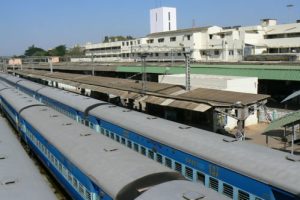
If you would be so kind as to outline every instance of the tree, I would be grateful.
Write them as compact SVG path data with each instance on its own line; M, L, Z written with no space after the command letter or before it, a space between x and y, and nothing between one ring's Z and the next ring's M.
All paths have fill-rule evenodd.
M48 51L49 55L52 56L65 56L66 52L66 46L64 45L60 45L56 47L55 48Z
M24 55L27 56L46 56L48 54L44 49L36 47L33 45L29 47L28 47L27 51L26 49Z
M67 53L68 56L83 56L84 54L84 48L83 48L78 45L77 46L73 46L75 47L69 49Z

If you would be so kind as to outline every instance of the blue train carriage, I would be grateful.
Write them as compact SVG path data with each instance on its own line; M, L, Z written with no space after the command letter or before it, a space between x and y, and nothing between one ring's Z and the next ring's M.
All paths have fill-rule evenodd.
M84 120L86 124L117 141L163 164L180 172L191 180L202 182L203 184L220 192L233 199L282 199L281 196L287 199L296 199L298 195L297 191L292 192L287 189L284 184L275 185L282 181L271 174L267 173L261 178L259 173L264 173L264 171L256 173L256 166L249 167L237 164L241 161L243 163L249 163L249 160L256 160L256 149L260 147L262 156L269 156L279 163L284 162L285 166L281 165L275 166L271 163L266 162L263 158L258 157L257 162L250 162L264 167L265 171L269 171L275 167L282 172L286 171L285 167L289 167L295 165L298 167L298 163L292 163L284 159L286 154L255 145L248 144L244 142L230 143L223 141L225 137L216 135L209 132L198 129L187 127L183 125L133 111L131 112L115 106L105 104L104 102L95 100L95 105L99 102L99 106L91 110L93 102L90 105L82 102L89 101L82 96L78 96L71 93L62 92L58 93L51 88L44 88L39 91L41 98L47 98L59 107L61 104L68 107L69 110L75 110L80 119L88 113L88 122ZM220 159L216 159L218 154L208 154L213 147L217 147L216 153L221 152ZM293 173L298 172L299 168L294 171L288 173L287 179L294 176ZM224 157L230 158L227 163L223 164ZM244 152L240 159L236 157L240 152ZM226 151L231 148L234 147L234 151ZM210 141L211 146L207 146L207 141ZM219 150L225 148L225 152ZM248 147L245 152L244 146ZM228 138L225 140L229 141L232 139ZM200 150L196 147L203 147ZM293 186L293 183L287 185ZM248 154L252 156L244 156ZM62 110L66 109L61 107Z
M7 88L9 89L2 90L0 91L1 101L1 106L3 109L3 111L11 122L15 127L18 131L20 127L19 120L19 113L23 108L36 105L40 103L34 99L33 99L21 92L13 88ZM23 137L23 139L27 139L25 138Z
M57 199L50 187L40 173L37 167L29 157L19 142L11 128L7 122L4 118L0 117L0 142L1 140L0 149L0 199L7 200L52 200Z
M96 200L101 199L131 200L135 199L150 188L163 183L175 181L182 181L188 184L179 173L162 166L131 151L119 144L103 136L95 134L92 130L82 125L73 122L68 118L49 108L35 106L26 109L21 112L21 117L23 126L22 130L30 140L30 144L44 164L48 167L53 174L74 199ZM207 196L212 195L216 198L207 198L210 199L227 199L215 193L205 191ZM201 187L198 185L193 187L196 191L184 188L183 193L191 191L200 192ZM157 198L161 200L166 198Z
M100 106L108 103L74 93L58 89L54 89L50 87L46 87L41 89L38 93L38 94L41 98L43 103L50 105L56 109L57 110L65 114L79 122L86 125L87 126L92 126L98 122L96 121L89 121L88 118L89 111L98 106Z
M15 91L11 90L11 96L5 95L6 102L13 102L9 106L22 114L19 117L22 133L27 139L28 144L44 164L65 188L74 199L112 199L115 195L115 199L132 199L143 193L147 193L149 188L160 187L160 183L171 188L178 184L182 186L174 191L164 192L159 199L168 199L176 192L183 195L173 199L181 200L183 196L190 197L190 192L203 196L209 200L224 200L228 199L198 184L191 185L191 182L185 181L179 173L176 173L136 154L119 144L107 139L100 135L92 134L92 130L78 124L74 125L70 122L68 118L40 104L36 100L34 105L27 105L27 98L15 98ZM25 106L19 109L20 104ZM11 99L19 99L16 101Z
M0 80L2 80L8 83L13 85L15 87L18 81L26 80L15 76L14 76L4 73L0 73Z
M209 187L234 199L298 199L300 195L300 163L290 161L286 159L287 153L282 152L246 142L232 142L232 138L219 135L199 129L185 126L177 123L136 112L123 112L124 109L117 107L110 107L105 105L96 108L90 111L90 115L96 117L99 121L104 132L109 129L109 136L112 133L117 134L126 139L125 144L132 143L133 146L140 145L135 150L163 164L180 172L191 180L198 181Z

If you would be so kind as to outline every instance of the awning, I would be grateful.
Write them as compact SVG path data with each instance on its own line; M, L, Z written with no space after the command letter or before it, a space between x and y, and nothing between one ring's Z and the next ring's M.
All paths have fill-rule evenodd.
M147 103L149 103L158 105L171 107L175 108L179 108L189 110L204 112L210 109L212 107L209 105L201 103L197 103L186 101L177 100L173 99L163 98L152 96L150 96L144 100Z
M279 129L287 126L291 126L292 125L300 122L300 110L295 112L294 112L287 115L271 122L271 123L264 132L267 132L273 130Z
M298 96L300 96L300 90L296 92L295 92L287 97L283 100L282 101L281 103L283 103Z

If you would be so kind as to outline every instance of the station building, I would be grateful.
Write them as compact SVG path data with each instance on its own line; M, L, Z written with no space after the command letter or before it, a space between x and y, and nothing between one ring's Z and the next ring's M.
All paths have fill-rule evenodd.
M183 61L184 57L182 52L184 48L190 48L192 55L192 60L198 62L214 61L227 62L243 61L245 57L253 55L285 54L294 55L293 60L300 60L300 20L294 23L284 24L277 24L277 20L273 19L263 19L260 24L252 26L240 26L222 27L218 26L196 27L185 29L177 29L176 9L164 7L150 10L150 34L144 37L122 41L112 41L97 43L89 43L85 45L86 58L73 58L72 62L133 62L140 61L141 54L147 52L147 61L161 62L168 61Z

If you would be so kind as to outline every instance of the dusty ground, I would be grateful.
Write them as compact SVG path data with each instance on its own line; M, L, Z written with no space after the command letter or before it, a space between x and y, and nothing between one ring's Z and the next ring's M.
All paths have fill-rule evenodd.
M260 124L248 126L245 130L247 141L262 145L267 146L271 148L289 152L291 151L291 144L292 143L286 142L282 140L283 130L279 130L273 131L266 133L263 131L267 128L268 124L264 123L260 123ZM294 147L295 154L296 154L300 155L300 142L298 142Z

